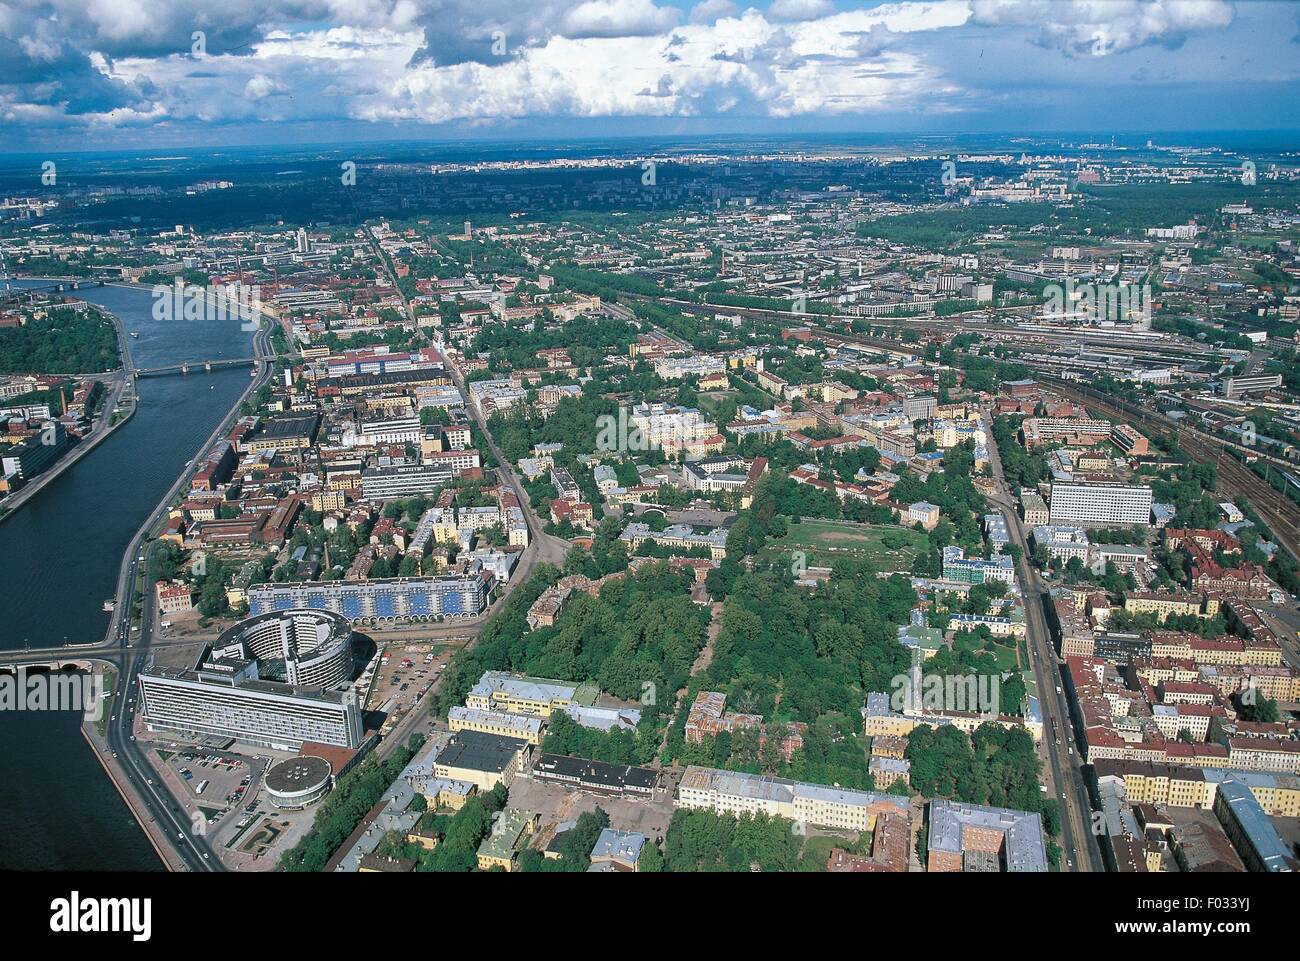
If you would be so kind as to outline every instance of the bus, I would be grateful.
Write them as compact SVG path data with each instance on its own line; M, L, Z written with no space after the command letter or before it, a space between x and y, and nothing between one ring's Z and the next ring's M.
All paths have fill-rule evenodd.
M202 795L206 789L209 783L209 780L202 780L197 786L195 791L196 795Z

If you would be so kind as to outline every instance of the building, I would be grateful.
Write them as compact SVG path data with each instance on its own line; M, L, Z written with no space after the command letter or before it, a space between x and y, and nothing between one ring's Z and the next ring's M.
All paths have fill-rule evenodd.
M725 731L729 733L741 728L761 727L763 720L762 715L739 713L725 710L726 695L722 692L700 691L688 712L687 720L684 729L684 740L688 743L700 743L708 737L714 737Z
M959 871L985 870L1011 872L1048 872L1048 866L1041 817L1036 813L944 800L932 800L929 806L929 819L927 871Z
M657 772L649 768L614 764L582 758L551 754L541 754L533 766L532 777L536 780L555 783L574 789L609 795L648 798L652 797L657 783Z
M726 558L727 529L720 527L698 534L690 524L675 524L667 526L661 531L653 531L647 523L634 521L627 525L620 537L628 546L629 552L635 552L645 541L652 541L659 546L680 548L686 550L707 549L712 560L720 561Z
M353 749L362 745L363 733L361 712L352 693L298 687L258 677L254 664L245 663L241 668L229 663L208 661L205 656L193 670L146 673L139 675L142 718L150 731L231 738L244 743L297 752L306 741Z
M483 841L477 851L477 864L480 871L498 869L508 872L513 870L517 854L523 847L527 837L533 833L537 820L537 813L520 809L506 808L498 816L489 835Z
M1149 452L1149 440L1129 424L1117 424L1111 430L1110 439L1123 453L1135 457L1146 456Z
M269 451L278 452L289 452L306 449L312 446L320 417L315 413L280 416L267 421L260 432L241 441L240 449L243 454L255 454Z
M754 775L695 766L689 766L681 780L675 805L680 808L709 810L716 813L733 815L765 813L770 816L826 827L860 831L873 830L879 814L888 810L907 816L907 799L891 795L843 789L771 776Z
M1040 525L1033 528L1032 537L1035 548L1042 548L1052 558L1067 562L1072 558L1076 558L1085 563L1089 555L1090 543L1085 530L1078 527L1068 526Z
M324 797L333 784L333 774L329 762L323 758L312 756L299 756L279 762L268 769L263 782L269 801L276 807L289 810L298 810L309 806Z
M1046 503L1037 492L1026 490L1020 491L1021 515L1026 526L1034 527L1049 523L1050 515Z
M438 778L466 782L473 785L481 793L493 790L499 784L510 785L515 775L522 772L531 748L526 740L469 730L461 730L452 736L435 760L433 773Z
M978 558L967 558L963 549L955 545L950 545L943 550L943 575L944 579L972 585L985 583L996 580L1012 586L1015 581L1014 566L1010 557L1006 555L995 555L988 559Z
M589 856L593 871L638 872L641 853L649 839L637 832L616 830L608 827L602 830Z
M432 494L451 483L459 473L450 463L411 464L371 468L361 471L362 496L367 499L376 500L410 497L423 494Z
M1250 393L1265 392L1279 388L1282 383L1282 376L1278 374L1273 374L1224 378L1221 384L1221 388L1223 396L1230 399L1236 399Z
M1222 782L1219 786L1213 809L1230 841L1250 871L1273 873L1292 873L1300 869L1300 865L1288 845L1284 842L1249 788L1237 780L1230 779Z
M886 809L878 815L875 828L872 835L872 851L869 857L850 853L840 848L833 848L828 858L827 871L833 873L902 873L907 872L912 840L909 818Z
M156 585L156 595L159 614L168 615L187 612L193 610L191 589L188 585L180 584L169 584L159 581Z
M467 694L465 702L467 708L546 718L555 710L565 709L572 703L577 689L575 684L497 671L487 671Z
M1172 591L1131 591L1124 594L1124 610L1131 615L1154 614L1160 624L1170 616L1183 616L1192 615L1203 618L1213 618L1219 613L1220 605L1218 598L1210 594L1189 594Z
M1052 485L1049 519L1051 524L1061 526L1103 527L1112 526L1137 526L1150 524L1153 493L1149 487L1112 484L1101 484L1058 482Z
M540 744L544 722L538 717L465 707L453 706L448 712L448 728L453 732L467 730L526 740L532 747Z
M295 608L329 611L341 614L352 622L383 623L429 619L440 616L477 616L487 605L488 577L482 570L471 573L430 577L386 578L362 581L352 580L255 585L248 590L249 609L253 614Z
M56 420L49 420L43 423L38 433L21 441L6 452L1 461L4 476L14 475L20 481L28 480L50 467L68 446L68 439L63 423Z

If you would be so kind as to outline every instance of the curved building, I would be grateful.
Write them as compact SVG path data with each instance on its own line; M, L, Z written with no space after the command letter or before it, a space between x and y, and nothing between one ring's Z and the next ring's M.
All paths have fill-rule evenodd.
M269 612L244 619L221 634L210 655L214 659L234 658L258 661L260 676L279 672L279 665L283 664L283 682L298 687L330 689L349 681L352 669L352 631L347 618L329 611L298 609Z
M332 785L332 773L330 764L324 759L316 756L299 756L282 761L267 769L264 783L270 802L277 807L291 810L302 809L319 800L329 791Z

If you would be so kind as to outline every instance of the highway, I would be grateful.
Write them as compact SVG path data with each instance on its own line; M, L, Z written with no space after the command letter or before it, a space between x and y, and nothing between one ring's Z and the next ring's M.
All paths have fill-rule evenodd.
M1063 871L1105 871L1092 823L1091 806L1086 786L1078 765L1080 744L1074 736L1070 713L1063 685L1044 607L1049 597L1038 573L1029 563L1030 552L1025 531L1006 482L996 444L987 444L998 492L990 499L1004 517L1013 542L1021 549L1017 572L1023 596L1027 619L1027 643L1039 694L1039 704L1044 724L1043 747L1047 757L1052 791L1062 807ZM991 411L985 410L986 423L992 423Z
M136 677L149 663L155 614L152 593L145 589L139 628L131 624L132 601L137 580L147 581L147 553L145 547L152 531L162 524L174 499L185 489L195 462L191 462L142 524L128 545L119 573L116 604L103 645L118 648L112 659L118 668L118 681L106 732L109 747L130 784L146 806L149 820L158 824L188 870L221 871L225 869L203 835L195 835L189 817L156 776L133 732L138 694ZM240 405L269 379L274 369L268 331L265 325L254 334L254 351L259 359L258 372L227 415L199 449L199 455L211 447L227 430ZM73 654L84 654L92 648L70 649Z

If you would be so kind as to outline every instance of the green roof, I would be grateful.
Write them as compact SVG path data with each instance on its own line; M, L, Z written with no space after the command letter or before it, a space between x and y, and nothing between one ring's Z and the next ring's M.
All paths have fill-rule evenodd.
M523 835L529 824L536 816L535 812L519 809L506 809L500 814L489 835L481 844L478 850L478 855L501 859L512 859Z

